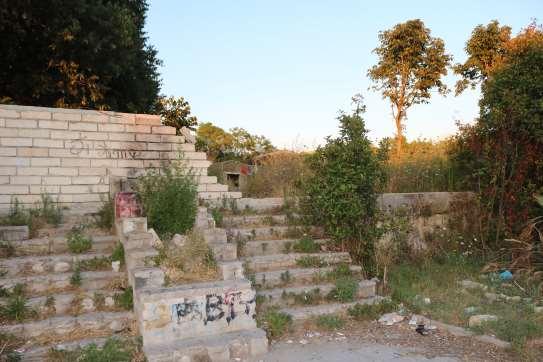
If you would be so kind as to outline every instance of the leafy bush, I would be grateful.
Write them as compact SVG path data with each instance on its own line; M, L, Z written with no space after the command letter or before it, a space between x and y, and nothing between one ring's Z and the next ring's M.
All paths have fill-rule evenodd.
M363 107L359 107L350 115L342 113L339 117L340 129L338 138L328 137L326 145L317 149L308 159L311 175L302 183L307 197L302 204L305 214L310 216L312 224L324 226L325 231L338 244L348 249L356 261L362 261L364 269L370 273L374 273L374 244L379 234L376 226L377 206L377 194L379 186L385 184L386 175L384 165L388 147L382 146L377 154L373 149L362 118Z
M312 238L308 236L305 236L292 245L292 249L296 252L303 253L315 253L319 251L320 251L320 247Z
M34 235L38 228L45 224L50 224L57 227L62 221L62 211L49 195L42 193L40 201L33 208L27 209L21 205L19 201L16 197L11 199L10 209L7 216L0 218L0 225L11 225L15 226L28 225L31 236Z
M148 220L148 224L163 238L177 234L183 234L193 227L197 210L197 191L195 182L187 170L186 170L179 164L172 164L171 167L165 167L158 171L150 171L145 175L138 178L135 188Z
M331 314L327 314L329 315L321 315L317 317L316 322L317 326L324 329L329 330L337 330L342 328L345 324L345 320L339 316Z
M73 253L80 254L86 252L92 248L92 239L84 235L83 236L82 227L73 227L71 231L67 234L67 241L68 249Z
M107 230L111 230L113 226L115 217L115 211L114 200L109 197L103 204L99 211L97 213L95 218L96 222L96 226L102 229Z
M76 265L70 279L70 285L74 286L75 287L80 287L82 282L81 270L79 266L80 265Z
M352 307L348 308L348 313L353 319L361 321L370 320L374 320L379 318L383 314L391 312L395 310L395 304L386 300L379 303L373 304L360 304L358 303Z
M357 295L358 287L358 281L352 278L343 277L345 278L340 278L336 280L335 287L334 289L330 291L327 297L330 299L336 300L340 302L350 302L354 301Z
M286 333L291 329L292 325L292 317L285 313L281 312L276 309L270 309L264 312L263 318L260 322L261 326L266 330L267 334L270 339L275 339L280 337Z

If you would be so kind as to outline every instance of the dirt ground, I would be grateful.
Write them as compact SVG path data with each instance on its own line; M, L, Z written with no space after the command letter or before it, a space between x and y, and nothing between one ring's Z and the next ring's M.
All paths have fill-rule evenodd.
M280 340L271 344L269 354L254 361L275 362L297 362L312 361L335 362L366 361L515 361L520 359L511 352L500 349L492 345L479 342L469 337L456 337L444 331L436 330L431 331L429 335L423 336L414 331L407 323L402 323L391 326L383 326L375 322L350 322L342 330L334 332L318 331L310 326L300 326Z

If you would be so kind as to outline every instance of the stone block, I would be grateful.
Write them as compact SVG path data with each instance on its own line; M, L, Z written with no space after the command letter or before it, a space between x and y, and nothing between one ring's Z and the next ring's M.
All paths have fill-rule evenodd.
M26 146L32 146L32 139L30 138L24 138L16 137L14 138L1 138L0 141L0 145L3 146L7 147Z
M22 129L18 129L18 136L20 137L41 138L49 138L50 136L50 130L44 129L30 129L20 128Z
M77 111L73 112L56 112L52 114L52 116L53 120L66 121L81 121L82 117L81 112Z
M48 171L49 172L47 167L20 167L22 168L17 168L17 175L22 176L41 176L48 175Z
M369 280L364 280L359 282L358 287L358 293L357 291L358 298L362 298L360 299L374 297L376 294L376 285L375 281Z
M154 134L167 135L174 135L176 134L176 130L174 127L166 126L154 126L151 128L151 132Z
M36 128L38 127L38 123L36 120L26 119L7 119L5 122L5 127L24 128Z
M77 168L69 167L56 167L54 168L49 168L48 173L53 176L77 176L78 174L78 170Z
M40 120L38 124L39 128L51 129L60 130L67 130L68 128L68 122L66 121L50 121Z
M46 158L31 158L30 161L31 166L35 167L39 167L48 166L57 167L61 165L61 161L60 158L53 158L50 157Z
M224 281L225 280L240 280L244 278L243 270L243 266L241 261L225 261L217 263Z
M121 222L121 232L125 235L126 235L133 232L147 232L147 218L143 217L138 217L134 218L125 218L121 219L120 224Z
M7 241L20 241L29 239L29 229L26 225L24 226L0 226L0 240Z
M98 127L98 131L101 132L125 132L125 125L123 124L99 124Z
M35 147L56 148L63 148L64 146L64 141L62 140L41 139L35 139L37 138L33 139L33 146Z
M69 125L69 130L80 131L94 132L97 131L97 124L93 123L85 122L70 122Z
M45 148L29 147L24 147L22 148L17 148L17 156L22 157L45 157L49 156L49 149Z
M45 119L43 120L51 119L51 112L47 111L21 111L21 118L32 119Z

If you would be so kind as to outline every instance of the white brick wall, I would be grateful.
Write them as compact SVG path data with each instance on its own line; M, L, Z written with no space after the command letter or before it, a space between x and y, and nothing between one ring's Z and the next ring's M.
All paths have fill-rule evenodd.
M0 210L8 210L10 201L15 195L20 202L30 204L40 200L40 193L48 193L56 200L70 207L82 208L74 204L100 205L112 188L110 182L119 182L118 177L133 177L144 173L146 169L160 166L161 162L176 159L183 153L187 163L206 185L200 188L206 198L225 194L226 187L208 185L216 183L216 179L206 176L209 164L204 153L195 152L194 144L187 144L183 136L176 136L175 128L161 125L160 116L97 111L0 105Z

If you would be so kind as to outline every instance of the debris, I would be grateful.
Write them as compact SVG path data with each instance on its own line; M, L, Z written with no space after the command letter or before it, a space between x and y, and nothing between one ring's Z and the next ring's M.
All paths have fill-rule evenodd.
M479 308L474 306L471 306L464 309L464 314L469 315L476 313ZM491 294L489 293L488 293L487 294ZM486 296L486 294L484 295Z
M481 289L486 291L488 288L487 286L481 283L476 282L469 280L463 280L458 282L463 288L470 289Z
M404 316L401 315L395 312L391 313L383 314L379 320L379 323L389 326L400 322L404 320Z
M112 270L115 272L119 272L120 268L120 261L112 261L111 266L112 264Z
M509 270L505 270L499 274L499 277L501 281L511 281L513 277L513 275Z
M408 323L410 325L417 325L418 323L417 317L414 315L413 315Z
M423 298L423 299L424 304L428 304L427 305L431 304L431 299L427 297L425 298Z
M424 336L429 334L429 333L428 329L426 329L424 324L419 324L415 330L416 330L416 332Z
M308 343L308 341L304 339L303 339L298 342L303 345L304 345Z
M496 321L498 320L498 317L494 315L474 315L469 318L468 325L469 327L473 327L482 325L484 323Z

